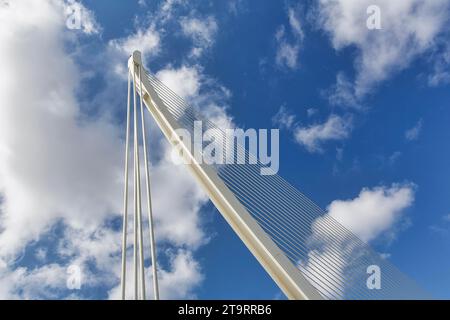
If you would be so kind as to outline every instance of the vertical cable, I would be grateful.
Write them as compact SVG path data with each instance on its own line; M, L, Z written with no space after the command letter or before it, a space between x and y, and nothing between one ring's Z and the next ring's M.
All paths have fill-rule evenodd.
M123 217L123 221L122 244L122 261L121 284L121 296L122 300L125 300L126 288L126 261L127 239L127 231L128 209L128 168L129 148L130 114L130 77L130 72L128 72L128 84L127 107L127 112L126 135L125 160L124 186L124 194Z
M136 183L137 205L137 226L139 249L139 261L140 287L141 291L140 296L141 299L145 300L145 277L144 258L143 243L142 220L141 194L140 179L141 181L140 166L139 148L138 135L138 125L137 104L135 104L135 124L136 146L135 150L136 164L136 171L137 179ZM133 78L136 80L136 66L135 65ZM136 81L134 85L136 86ZM134 88L136 91L136 87Z
M150 238L150 244L152 264L153 285L154 297L155 300L159 300L159 291L157 274L156 251L155 241L154 234L154 229L152 208L151 195L150 180L148 164L147 146L146 137L145 123L144 118L143 97L142 84L142 66L140 66L139 76L140 84L140 90L139 88L140 96L141 120L141 124L144 154L145 168L146 180L147 200L148 218Z
M139 293L138 288L139 288L138 275L138 232L137 217L138 213L137 194L137 179L139 178L137 174L138 162L137 156L138 152L137 119L136 104L136 87L135 70L133 66L133 98L134 106L133 104L134 120L134 142L133 146L134 150L134 245L133 249L134 273L134 297L136 301L139 297Z

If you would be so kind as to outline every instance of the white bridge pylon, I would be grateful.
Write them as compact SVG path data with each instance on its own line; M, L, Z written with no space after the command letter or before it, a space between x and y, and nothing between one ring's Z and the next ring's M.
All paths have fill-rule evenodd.
M142 242L141 201L139 162L138 128L136 94L140 97L142 139L146 174L147 208L149 216L149 227L150 231L154 297L159 298L156 265L156 249L154 241L151 205L150 178L148 170L147 148L145 137L145 126L143 116L143 103L169 142L189 158L187 166L208 195L212 202L235 232L288 298L293 299L322 299L321 294L316 289L262 228L218 175L215 169L207 164L197 162L190 148L176 132L181 126L168 110L168 107L155 91L142 66L141 53L135 50L128 62L129 74L132 78L134 98L134 209L134 269L135 299L145 299L145 287L144 258ZM126 263L128 178L128 165L130 118L130 99L129 97L127 113L127 131L126 150L123 233L122 272L122 298L125 298ZM130 86L128 90L130 98Z
M126 140L124 186L123 230L122 239L122 261L121 284L121 295L122 299L126 299L126 262L128 223L128 193L129 177L128 173L129 167L128 163L130 151L130 143L131 115L133 115L133 184L134 198L133 233L134 237L133 244L134 290L134 299L146 299L145 279L143 229L142 225L141 184L139 136L139 128L141 129L144 160L147 207L149 228L151 259L152 263L153 289L154 299L159 300L159 293L157 273L156 250L154 235L150 183L150 175L148 165L148 159L146 135L144 116L144 106L142 96L142 86L141 75L143 71L140 55L140 53L135 52L129 62L128 67L128 86L127 109ZM133 108L131 108L131 93L130 86L131 82L133 90ZM136 96L138 92L139 96L139 110L138 108Z

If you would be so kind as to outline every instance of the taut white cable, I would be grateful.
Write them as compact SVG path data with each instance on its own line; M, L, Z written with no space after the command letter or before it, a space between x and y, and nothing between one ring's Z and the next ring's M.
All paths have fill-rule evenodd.
M155 300L159 300L159 293L157 273L156 252L153 223L152 205L151 198L150 178L149 174L148 161L147 148L146 135L144 115L143 100L142 81L142 66L140 66L139 73L140 90L139 88L140 96L141 120L141 126L143 143L143 147L145 167L146 180L147 200L148 218L150 238L150 245L152 264L153 285L154 297Z
M135 145L134 149L135 153L135 165L136 183L135 187L136 207L136 214L137 224L134 225L137 227L135 238L138 242L139 252L139 277L141 286L140 287L141 291L140 296L141 299L145 299L145 273L144 264L143 243L141 213L141 208L140 173L139 145L138 134L138 116L137 109L136 96L134 96L134 125ZM134 88L134 92L136 92L136 66L134 66L133 70ZM135 269L137 272L137 265Z
M159 300L159 289L157 275L156 249L154 231L149 168L144 113L144 104L142 94L142 86L141 78L143 71L141 64L134 62L129 64L128 83L127 118L126 133L124 193L124 214L123 219L122 246L121 295L122 299L126 299L126 285L128 218L129 187L128 183L129 179L129 165L131 146L131 138L133 141L133 167L134 171L133 186L134 207L133 220L133 230L134 234L133 249L134 289L134 299L146 299L145 270L145 262L143 232L141 180L140 163L139 128L139 115L141 120L142 140L144 154L148 217L149 222L150 246L152 263L153 285L154 299ZM137 100L137 92L140 96L140 116L139 114ZM131 136L131 117L133 117L133 139ZM133 101L131 101L131 83L133 86Z
M139 288L138 273L138 221L137 217L138 215L137 182L138 178L137 170L138 166L137 161L138 148L137 133L137 124L136 101L136 82L134 68L133 69L133 98L134 106L133 104L134 120L134 141L133 145L134 151L134 245L133 249L134 273L134 296L136 301L139 297L139 293L138 288Z
M127 240L127 231L128 209L128 169L129 147L129 142L130 120L130 72L128 72L128 84L127 107L126 139L125 156L125 162L124 185L124 194L123 217L123 222L122 245L122 258L121 297L123 301L125 299L126 289L126 262Z

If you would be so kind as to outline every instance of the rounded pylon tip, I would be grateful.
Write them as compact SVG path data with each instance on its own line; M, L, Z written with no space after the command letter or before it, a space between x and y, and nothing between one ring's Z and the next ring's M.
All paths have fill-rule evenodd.
M132 58L135 63L140 65L142 62L142 56L140 51L137 50L133 52L132 57Z

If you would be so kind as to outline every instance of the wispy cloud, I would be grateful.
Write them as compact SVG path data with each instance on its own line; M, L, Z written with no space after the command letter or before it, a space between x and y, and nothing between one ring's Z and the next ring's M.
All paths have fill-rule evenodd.
M180 24L184 35L192 39L194 46L191 52L191 56L196 57L200 57L204 50L210 48L214 42L216 34L218 30L218 26L216 20L212 15L207 17L185 17L181 19Z
M316 124L305 127L297 127L294 132L295 139L299 144L304 146L309 152L315 153L319 153L323 152L323 144L329 141L336 141L348 138L352 129L352 116L343 117L333 114L323 123Z
M121 51L126 55L130 55L133 51L137 50L141 51L144 56L156 55L160 49L160 35L153 24L144 29L139 29L134 33L125 38L118 39L114 39L110 41L110 45Z
M336 104L357 104L381 82L389 78L397 72L408 67L413 60L434 46L436 38L445 28L448 22L450 1L446 0L429 1L425 0L403 0L400 5L395 5L389 0L379 0L375 3L380 7L382 30L369 30L366 26L366 11L369 6L374 4L372 0L338 0L334 1L320 0L318 4L317 17L318 24L329 34L333 46L337 51L350 46L357 48L355 62L356 74L351 89L346 82L340 82L338 78L335 90L339 99L331 99Z
M289 111L285 106L281 106L279 110L272 118L272 122L273 124L278 126L281 128L288 129L288 130L292 129L296 121L296 116Z
M276 63L279 67L291 69L296 69L298 66L298 57L304 37L304 34L300 20L298 12L293 8L289 6L287 14L289 24L289 28L287 32L286 26L281 25L276 32L275 37L277 44ZM288 32L290 32L292 40L288 40Z
M429 226L429 230L434 233L441 236L445 237L450 236L450 214L447 214L442 216L440 221Z
M446 41L441 47L442 48L437 48L430 58L432 65L433 63L433 68L432 73L428 77L428 81L429 85L435 87L435 86L444 85L450 83L450 41Z
M324 144L330 141L337 141L347 139L350 135L353 128L353 119L352 115L340 116L336 114L331 114L325 122L321 123L315 123L308 126L303 126L297 119L296 115L284 106L281 106L277 113L272 118L272 123L282 129L286 129L292 133L296 142L305 148L308 152L315 153L320 153L324 152ZM317 114L318 110L310 107L306 112L307 117L310 118ZM341 148L340 155L343 151Z
M423 121L421 118L416 124L415 126L409 129L405 132L405 138L409 141L413 141L418 139L422 131L423 125Z
M97 21L95 16L93 12L85 7L80 1L72 0L68 0L63 3L65 12L67 18L66 23L71 22L79 24L79 30L88 35L91 35L100 33L102 29L100 25Z

